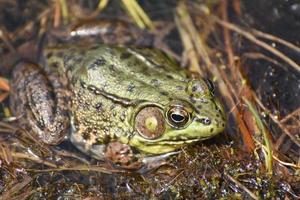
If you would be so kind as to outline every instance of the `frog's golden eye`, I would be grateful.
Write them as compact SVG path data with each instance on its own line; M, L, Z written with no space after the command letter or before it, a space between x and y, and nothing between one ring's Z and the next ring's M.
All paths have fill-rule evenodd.
M165 130L165 124L164 115L161 109L157 107L152 107L148 106L150 107L146 107L139 111L140 112L136 115L135 122L135 127L141 136L147 139L153 139L157 138L163 134Z
M167 115L168 123L173 127L177 128L181 128L185 127L185 125L189 122L190 118L190 113L186 111L183 107L173 107L168 110Z

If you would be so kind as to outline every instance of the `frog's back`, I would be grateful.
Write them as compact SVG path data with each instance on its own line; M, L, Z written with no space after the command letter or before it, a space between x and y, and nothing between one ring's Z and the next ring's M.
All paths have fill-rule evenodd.
M161 52L148 49L141 49L102 45L88 47L84 46L76 47L48 48L44 54L48 59L48 66L61 66L58 70L66 72L73 85L79 81L86 87L94 91L98 90L114 96L128 99L129 101L144 100L155 102L159 99L160 103L165 104L169 102L171 98L179 98L183 99L188 98L185 91L188 80L186 73Z

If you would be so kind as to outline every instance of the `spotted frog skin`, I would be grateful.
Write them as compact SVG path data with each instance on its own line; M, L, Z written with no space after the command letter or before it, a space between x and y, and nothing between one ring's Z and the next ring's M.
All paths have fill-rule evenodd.
M213 94L213 86L208 80L190 78L187 72L181 69L177 65L161 52L152 49L132 48L109 45L85 45L65 45L48 47L44 50L40 63L20 62L13 71L12 80L12 94L10 98L11 109L18 118L21 126L43 142L52 145L58 144L68 135L72 143L83 152L97 159L103 160L107 159L122 166L130 166L144 158L159 155L165 155L183 146L196 141L208 139L224 130L225 122L223 108Z

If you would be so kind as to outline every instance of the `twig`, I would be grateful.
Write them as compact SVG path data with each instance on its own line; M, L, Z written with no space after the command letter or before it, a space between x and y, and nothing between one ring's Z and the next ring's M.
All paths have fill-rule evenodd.
M11 154L12 158L16 159L17 158L22 159L26 159L39 163L44 164L50 167L55 167L55 168L58 166L48 161L43 160L37 157L32 156L21 153L15 152L11 152ZM0 152L0 156L4 157L5 156L4 154Z
M295 117L295 115L299 114L300 116L300 107L298 108L291 113L287 115L279 121L282 123L283 123L287 122L290 118Z
M203 41L195 27L193 21L191 17L184 1L181 1L178 6L176 10L178 12L176 12L180 20L179 20L189 36L196 51L203 61L207 69L208 69L211 67L212 63L206 50L205 45Z
M67 157L74 158L78 160L83 163L88 164L90 164L90 162L83 158L79 156L75 153L70 152L63 150L59 149L61 150L54 150L54 151L57 155Z
M26 175L23 181L19 183L17 183L11 188L5 191L2 195L1 197L0 195L0 199L11 199L13 195L17 193L18 192L32 181L32 178Z
M172 185L184 172L184 170L183 170L177 174L174 178L167 183L166 187L164 187L159 191L159 195L160 194L168 190L169 190Z
M193 47L193 43L186 30L183 26L182 18L181 18L176 15L175 16L175 22L179 33L184 47L183 62L184 66L185 65L187 64L187 60L189 60L189 67L190 71L197 72L202 75L204 74L200 67L198 57Z
M266 33L260 31L255 29L251 29L250 31L255 35L259 37L263 38L279 43L288 47L296 51L296 52L300 52L300 48L289 42L273 35Z
M231 39L231 35L230 37L229 30L226 28L223 29L224 41L225 47L227 54L229 65L230 68L234 67L234 53L231 44L232 44ZM224 21L228 21L227 8L227 0L223 0L222 2L221 0L221 12L222 18Z
M235 184L240 188L246 192L250 197L256 200L260 199L259 198L245 186L237 180L235 179L230 175L226 172L224 172L224 174L229 180Z
M291 163L285 162L281 160L277 157L274 155L273 154L273 158L281 164L285 166L293 167L299 169L300 169L300 165L295 164Z
M243 36L247 39L253 42L257 45L260 46L265 49L277 56L283 60L299 72L300 72L300 66L295 62L287 56L278 50L274 48L268 44L260 40L259 40L252 34L243 30L236 25L233 24L219 19L220 18L215 17L216 22L225 27L229 29L238 33Z
M242 58L245 57L245 58L254 59L262 59L272 63L275 65L277 65L281 67L280 63L276 60L263 54L259 52L247 52L242 54Z
M117 173L126 172L125 170L117 169L109 169L104 167L94 166L89 166L81 165L83 166L71 167L68 168L64 167L57 168L45 169L40 169L42 170L34 169L28 169L30 168L25 169L26 171L39 172L47 172L64 171L91 171L100 172L108 174Z

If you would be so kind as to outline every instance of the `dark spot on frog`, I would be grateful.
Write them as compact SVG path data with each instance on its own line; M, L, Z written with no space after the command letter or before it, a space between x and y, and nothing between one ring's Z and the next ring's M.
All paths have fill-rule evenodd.
M83 56L78 56L74 58L73 61L73 62L77 64L81 62L82 62L83 58Z
M39 128L41 128L43 131L45 128L45 124L42 118L41 118L36 121Z
M114 55L115 56L116 55L116 51L112 48L106 48L106 53L107 51L110 55Z
M63 58L63 61L66 62L67 62L73 59L75 56L73 52L68 52L70 53L65 54Z
M225 127L225 123L220 124L223 126L221 127Z
M217 120L215 120L217 128L218 127L220 127L221 121Z
M140 66L140 70L145 76L149 76L150 75L149 72L148 68L149 70L149 68L145 66L141 67ZM139 66L139 64L137 63L134 64L135 66Z
M211 134L214 130L212 127L210 130Z
M106 64L106 60L104 58L101 58L97 59L94 63L99 66L102 66Z
M128 52L124 52L120 55L120 59L122 59L122 60L130 58L132 55L132 54Z
M103 129L104 131L104 138L103 139L105 144L109 143L110 142L110 138L108 133L109 131L109 127L111 125L107 125L109 126L105 126Z
M77 83L78 79L76 77L72 77L71 80L71 84L74 85Z
M220 108L220 106L219 108L216 104L215 106L215 110L221 114L222 114L222 110Z
M103 58L101 57L97 59L92 63L88 66L88 69L96 70L97 68L106 64L106 60Z
M158 80L156 79L151 79L150 83L154 86L157 87L160 85Z
M168 74L167 73L166 77L171 80L175 79L174 78L174 77Z
M89 130L85 130L82 134L82 138L85 140L89 140L90 138L90 134Z
M100 102L96 104L95 107L98 111L103 111L103 106L102 102Z
M50 64L50 67L56 69L59 67L59 63L58 62L54 62Z
M161 69L165 69L165 67L163 65L157 64L153 62L152 63L155 68Z
M61 116L62 115L66 117L69 117L69 113L68 110L62 110L61 112Z
M180 90L180 91L184 90L184 87L179 85L177 87L176 85L176 90Z
M48 59L52 57L53 56L53 52L50 52L46 54L46 58Z
M81 80L80 84L82 88L86 89L87 87L87 85L82 81Z
M125 120L126 116L126 115L125 111L123 111L120 116L120 120L123 121Z
M114 111L115 106L116 108L115 104L112 104L110 107L111 112L113 109Z
M160 94L164 96L168 96L169 94L169 93L165 91L161 91Z
M193 85L192 88L192 92L196 92L198 88L197 85Z
M208 102L208 100L204 98L200 98L196 100L202 103L207 104Z
M45 101L47 101L48 102L52 100L53 98L54 100L53 96L54 97L52 93L47 92L45 96L44 95Z
M81 94L79 94L75 97L77 97L77 102L78 100L79 105L83 103L83 100L79 97L81 97Z
M116 70L115 65L112 64L108 66L110 71L115 72Z
M88 102L80 101L82 102L78 105L81 107L86 110L90 110L90 103Z
M94 143L92 143L92 147L97 146L102 144L102 140L100 138L96 138ZM93 135L97 135L97 132L93 132Z
M194 104L196 103L196 101L193 96L189 96L190 102Z
M202 105L197 105L197 107L200 111L202 109Z
M73 71L76 66L76 64L71 62L70 60L69 62L65 62L64 65L66 69L67 72L72 71Z
M127 88L128 93L129 92L133 92L133 91L135 87L136 86L132 83L130 83Z

